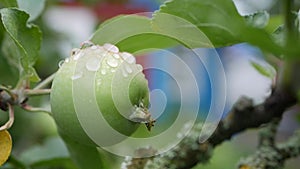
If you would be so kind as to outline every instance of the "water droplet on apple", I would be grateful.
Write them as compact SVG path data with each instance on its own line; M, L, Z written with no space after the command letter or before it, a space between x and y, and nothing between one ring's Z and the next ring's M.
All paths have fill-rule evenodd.
M75 80L80 78L84 75L83 74L82 72L78 72L74 74L71 78L73 80Z
M112 55L114 56L113 57L117 59L121 58L120 57L120 55L116 53Z
M135 57L131 54L127 52L123 52L122 51L121 56L127 63L132 64L136 63L136 61Z
M65 62L65 60L61 60L58 64L59 68L62 67L62 66Z
M73 59L76 60L77 60L83 56L83 53L81 52L78 53L78 51L76 55L74 55Z
M111 52L114 53L118 53L119 51L118 47L117 47L114 45L107 43L106 42L103 46L106 50Z
M106 70L105 69L101 69L101 74L104 75L106 74Z
M123 77L128 77L128 74L127 74L126 70L122 69L122 73Z
M143 71L143 69L142 65L138 64L137 65L137 70L139 71Z
M126 72L129 74L133 72L132 67L131 69L130 65L126 64L125 67Z
M109 66L113 68L117 67L119 65L118 60L117 60L113 58L108 58L107 61L106 61Z
M101 60L99 58L95 57L90 57L92 58L89 58L86 64L86 66L87 70L92 71L96 71L100 68L100 64Z

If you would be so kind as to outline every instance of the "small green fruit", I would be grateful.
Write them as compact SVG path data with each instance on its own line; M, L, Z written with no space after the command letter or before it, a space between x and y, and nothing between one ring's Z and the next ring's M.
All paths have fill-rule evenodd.
M136 130L140 123L145 123L150 130L154 122L147 110L149 103L149 96L148 83L143 74L141 65L135 63L135 59L133 55L125 52L120 52L116 46L110 44L106 44L102 46L96 45L89 43L84 43L80 49L73 49L71 56L63 63L55 76L52 86L50 100L51 98L51 107L55 121L58 127L59 132L83 144L91 145L95 145L95 142L91 140L83 128L78 118L78 114L84 115L90 113L96 114L100 111L104 118L113 129L124 135L129 136ZM85 91L93 90L96 99L97 108L91 110L90 105L83 105L80 110L76 109L77 104L76 100L81 97L88 97L83 99L89 101L95 98L88 96L84 96ZM98 133L104 137L110 139L112 145L123 140L114 140L113 133ZM92 126L97 124L99 127L99 122L95 119L91 119L89 122ZM95 89L90 89L92 83ZM100 128L93 128L96 132ZM79 81L81 86L76 85ZM90 111L85 113L85 109Z

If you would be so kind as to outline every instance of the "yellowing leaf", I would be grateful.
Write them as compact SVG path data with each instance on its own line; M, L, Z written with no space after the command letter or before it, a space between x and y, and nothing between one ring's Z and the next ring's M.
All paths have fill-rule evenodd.
M5 131L0 131L0 166L1 166L5 163L9 156L11 152L12 146L12 140L10 135L8 131L4 130Z

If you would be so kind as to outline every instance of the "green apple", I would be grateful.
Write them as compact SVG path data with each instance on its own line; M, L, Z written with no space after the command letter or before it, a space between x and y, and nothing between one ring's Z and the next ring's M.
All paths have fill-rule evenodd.
M101 46L90 43L84 43L80 49L73 49L70 57L66 59L57 72L53 81L50 98L51 100L51 110L59 131L60 132L82 144L91 145L95 145L95 143L88 135L82 126L78 114L87 114L91 113L96 116L100 111L108 124L115 130L125 136L130 136L138 127L142 123L146 124L149 130L153 125L154 121L147 110L149 103L149 94L148 83L142 71L142 66L135 63L135 58L132 54L125 52L120 52L116 46L109 44L105 44ZM97 107L92 109L86 104L80 107L80 110L76 108L77 104L76 99L84 96L85 91L90 90L89 86L93 86L93 90L96 98ZM95 124L95 133L98 129L105 138L114 138L114 133L106 133L101 131L99 127L99 122L96 118L90 120L90 125ZM91 100L95 98L89 96L85 96L84 100ZM76 86L76 81L80 81L80 86ZM118 142L123 140L116 140L115 143ZM81 92L82 94L77 94ZM88 113L84 111L89 111Z

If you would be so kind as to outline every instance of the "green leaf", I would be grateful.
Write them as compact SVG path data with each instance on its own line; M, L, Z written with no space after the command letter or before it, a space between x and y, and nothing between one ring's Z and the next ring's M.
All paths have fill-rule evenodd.
M107 42L115 44L122 49L130 50L130 52L152 47L152 46L167 47L174 46L178 42L190 48L209 47L221 47L235 44L243 42L247 42L258 47L265 52L269 52L280 58L283 54L296 56L300 51L292 47L288 49L276 43L270 33L263 29L255 27L246 23L245 19L239 15L232 1L233 0L171 0L162 5L159 11L154 14L152 20L146 17L133 15L118 17L102 24L91 39L94 43L102 44ZM260 17L253 19L254 23L259 24Z
M150 34L144 33L146 34L141 34L133 36L132 36L129 38L123 40L118 43L117 44L121 51L126 51L131 53L135 53L140 52L142 53L148 50L150 51L160 49L166 48L180 44L175 40L166 36L163 36L158 34L152 33L148 33Z
M180 36L176 38L187 39L193 38L193 43L192 47L205 47L207 43L207 38L202 39L205 34L207 37L215 47L226 46L240 42L236 35L236 31L239 27L243 27L244 23L244 19L238 13L232 1L230 0L174 0L172 1L167 1L154 16L153 21L153 27L158 31L164 34L171 34L175 36ZM197 33L194 28L194 27L198 28L200 32L203 32L197 40L197 36L193 37L189 35L191 29L193 34Z
M8 44L3 44L5 48L1 48L8 51L4 53L9 54L6 58L13 57L14 65L20 70L20 74L21 78L28 78L32 81L38 82L39 78L33 66L38 58L41 43L41 39L42 35L38 27L34 25L26 23L30 15L24 12L14 8L5 8L0 10L1 18L4 27L9 37L4 41Z
M75 163L80 167L78 168L87 169L94 169L107 168L102 158L96 147L84 145L79 143L65 135L60 132L60 135L63 139L70 153L71 157Z
M5 29L1 21L0 24L0 45L2 45L2 42L4 38L5 34Z
M270 18L269 14L265 11L260 11L250 15L244 16L246 20L246 23L250 25L251 26L259 28L263 28L266 27Z
M207 47L207 44L211 44L215 47L221 47L235 44L243 42L247 42L260 48L265 51L272 53L277 56L280 56L283 52L287 52L287 50L284 51L282 47L275 43L271 35L263 29L250 26L246 23L244 18L239 15L232 1L230 0L171 0L162 5L159 11L155 13L153 20L153 26L155 30L163 34L174 37L182 42L189 42L191 48L200 47ZM196 31L195 27L199 29L199 32L204 32L201 34ZM168 13L169 17L166 17ZM210 43L207 43L209 39Z
M181 18L176 16L164 13L159 13L154 14L153 25L153 29L159 32L167 37L170 37L180 42L189 48L194 48L203 47L210 48L214 47L214 46L210 40L206 35L206 34L193 24L184 19Z
M45 6L45 0L17 0L19 9L20 9L26 12L30 15L30 17L28 21L32 21L36 19L42 12Z
M263 65L258 63L254 61L251 61L251 65L262 75L267 77L271 79L275 78L276 75L276 71L272 66L268 65Z
M17 1L15 0L0 0L0 4L4 7L17 7Z
M280 57L282 60L282 56L288 57L292 59L295 58L293 59L297 58L298 59L300 55L300 47L299 49L300 44L300 40L295 40L295 42L290 44L289 46L286 46L286 37L285 33L286 31L284 25L280 25L272 34L272 38L274 42L279 47L276 49L280 49L282 51L282 55L276 55ZM276 50L275 48L274 50Z
M176 45L178 42L172 38L164 36L159 33L154 31L151 26L151 21L148 17L133 15L128 15L126 16L118 16L106 21L106 22L102 23L92 37L91 41L97 44L111 43L116 45L123 51L134 52L145 49L154 48L164 48Z
M300 9L296 14L295 24L297 28L298 32L300 32Z
M297 120L300 124L300 113L298 113L297 116Z
M298 103L300 103L300 90L298 90L297 95L298 99ZM299 116L299 123L300 121L300 112L298 118Z
M300 54L300 50L299 45L300 47L300 42L299 35L297 39L295 34L295 37L291 43L289 43L288 47L286 44L286 29L284 24L280 24L272 34L274 41L278 44L276 45L280 46L284 56L289 58L292 59L299 59ZM300 34L300 12L296 12L294 13L293 13L295 18L294 22L298 34Z
M258 47L262 50L274 54L276 57L281 58L281 56L288 50L284 50L284 48L275 42L273 37L267 32L263 29L251 27L247 27L242 30L241 29L241 33L240 37L242 41L247 42Z
M281 46L284 46L285 42L285 30L283 25L280 26L274 31L272 35L273 35L274 41Z
M58 167L65 166L69 166L70 169L75 169L75 167L70 160L70 156L67 149L62 140L58 137L53 137L55 138L51 138L47 139L43 145L36 145L23 152L20 156L20 161L21 161L28 166L34 167L38 167L45 166L43 167L60 166Z
M284 20L282 15L274 15L270 17L268 24L265 28L265 30L269 33L273 33L278 27L284 23L284 21L282 20Z

